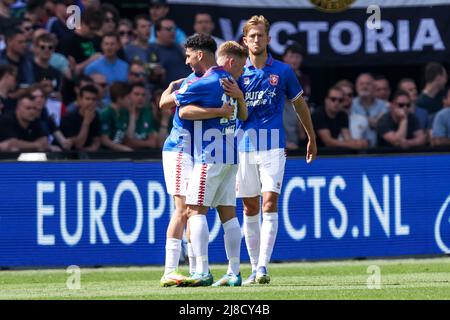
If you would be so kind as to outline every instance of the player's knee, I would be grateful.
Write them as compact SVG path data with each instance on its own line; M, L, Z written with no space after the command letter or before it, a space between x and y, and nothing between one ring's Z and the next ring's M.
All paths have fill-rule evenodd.
M263 212L277 212L278 210L277 205L277 201L270 199L263 203Z
M249 216L251 216L259 214L260 208L260 206L259 199L246 199L248 200L244 200L244 213Z

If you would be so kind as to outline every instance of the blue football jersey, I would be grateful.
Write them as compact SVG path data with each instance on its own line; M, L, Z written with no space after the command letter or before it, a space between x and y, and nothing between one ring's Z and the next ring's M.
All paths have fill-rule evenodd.
M267 150L285 147L285 134L283 124L283 114L285 97L293 101L299 98L302 94L303 90L292 68L287 64L272 58L269 54L265 66L261 69L254 67L248 57L243 74L239 80L244 93L248 109L248 119L244 122L238 121L239 134L243 136L239 140L239 151L243 151L247 152L252 151Z
M179 106L177 106L175 112L173 119L173 125L170 133L166 140L163 147L163 151L181 152L181 151L192 155L192 143L191 138L193 134L193 121L179 118ZM184 80L180 87L181 90L185 90L184 88L196 81L200 78L193 72Z
M177 106L196 105L205 108L221 108L224 102L226 102L235 107L234 113L230 119L222 118L216 118L199 121L194 121L194 133L193 137L194 153L194 161L204 163L212 163L237 164L236 126L237 104L236 99L231 98L225 94L222 84L222 79L231 79L231 75L225 71L222 67L212 67L205 73L203 77L194 82L190 85L186 86L174 93L176 100Z

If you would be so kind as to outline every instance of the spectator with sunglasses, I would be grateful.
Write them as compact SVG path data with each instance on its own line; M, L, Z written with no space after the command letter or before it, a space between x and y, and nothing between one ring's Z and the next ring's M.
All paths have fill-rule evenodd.
M54 92L59 92L61 85L61 80L62 76L61 73L50 65L50 61L55 49L56 41L54 35L46 32L38 36L35 40L32 48L34 55L33 67L34 77L38 82L45 79L50 81L51 89Z
M325 106L314 111L312 115L312 119L317 138L317 145L320 147L336 147L354 149L368 149L368 141L364 139L353 139L350 134L349 127L349 121L348 114L343 110L344 94L340 87L334 86L328 90L327 96L325 99Z
M134 40L133 33L132 28L133 30L133 26L132 22L128 19L125 18L120 20L119 25L119 29L118 29L121 40L121 42L122 48L126 48L126 47L130 42Z
M409 94L404 91L397 91L394 95L388 112L381 117L377 125L377 130L379 142L379 146L392 146L399 147L403 149L407 149L413 147L424 146L426 143L426 136L424 131L420 127L417 117L408 110L411 106L411 100Z

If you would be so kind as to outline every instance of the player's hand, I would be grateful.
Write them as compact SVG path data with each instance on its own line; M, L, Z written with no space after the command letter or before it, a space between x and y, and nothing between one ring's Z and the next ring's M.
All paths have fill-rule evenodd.
M238 100L243 99L244 99L244 97L243 93L239 87L237 83L234 79L223 79L223 82L222 82L225 93L229 96Z
M306 161L308 164L315 160L317 156L317 147L315 139L309 139L307 146Z
M225 118L230 119L233 114L234 110L234 107L228 104L229 103L224 103L220 109L219 108L219 113L221 118Z
M171 82L170 84L172 91L172 92L178 90L185 79L186 78L182 78Z

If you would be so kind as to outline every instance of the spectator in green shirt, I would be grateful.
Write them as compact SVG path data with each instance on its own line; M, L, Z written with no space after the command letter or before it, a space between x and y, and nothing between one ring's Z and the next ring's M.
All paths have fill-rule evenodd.
M131 85L129 109L129 121L125 144L134 149L155 148L159 146L159 140L157 126L153 117L149 99L149 94L142 83L135 83Z
M133 151L132 148L124 144L124 140L126 135L129 119L129 114L126 107L129 103L130 86L124 82L114 82L110 87L111 104L103 109L100 114L101 126L101 143L105 148L116 151Z

